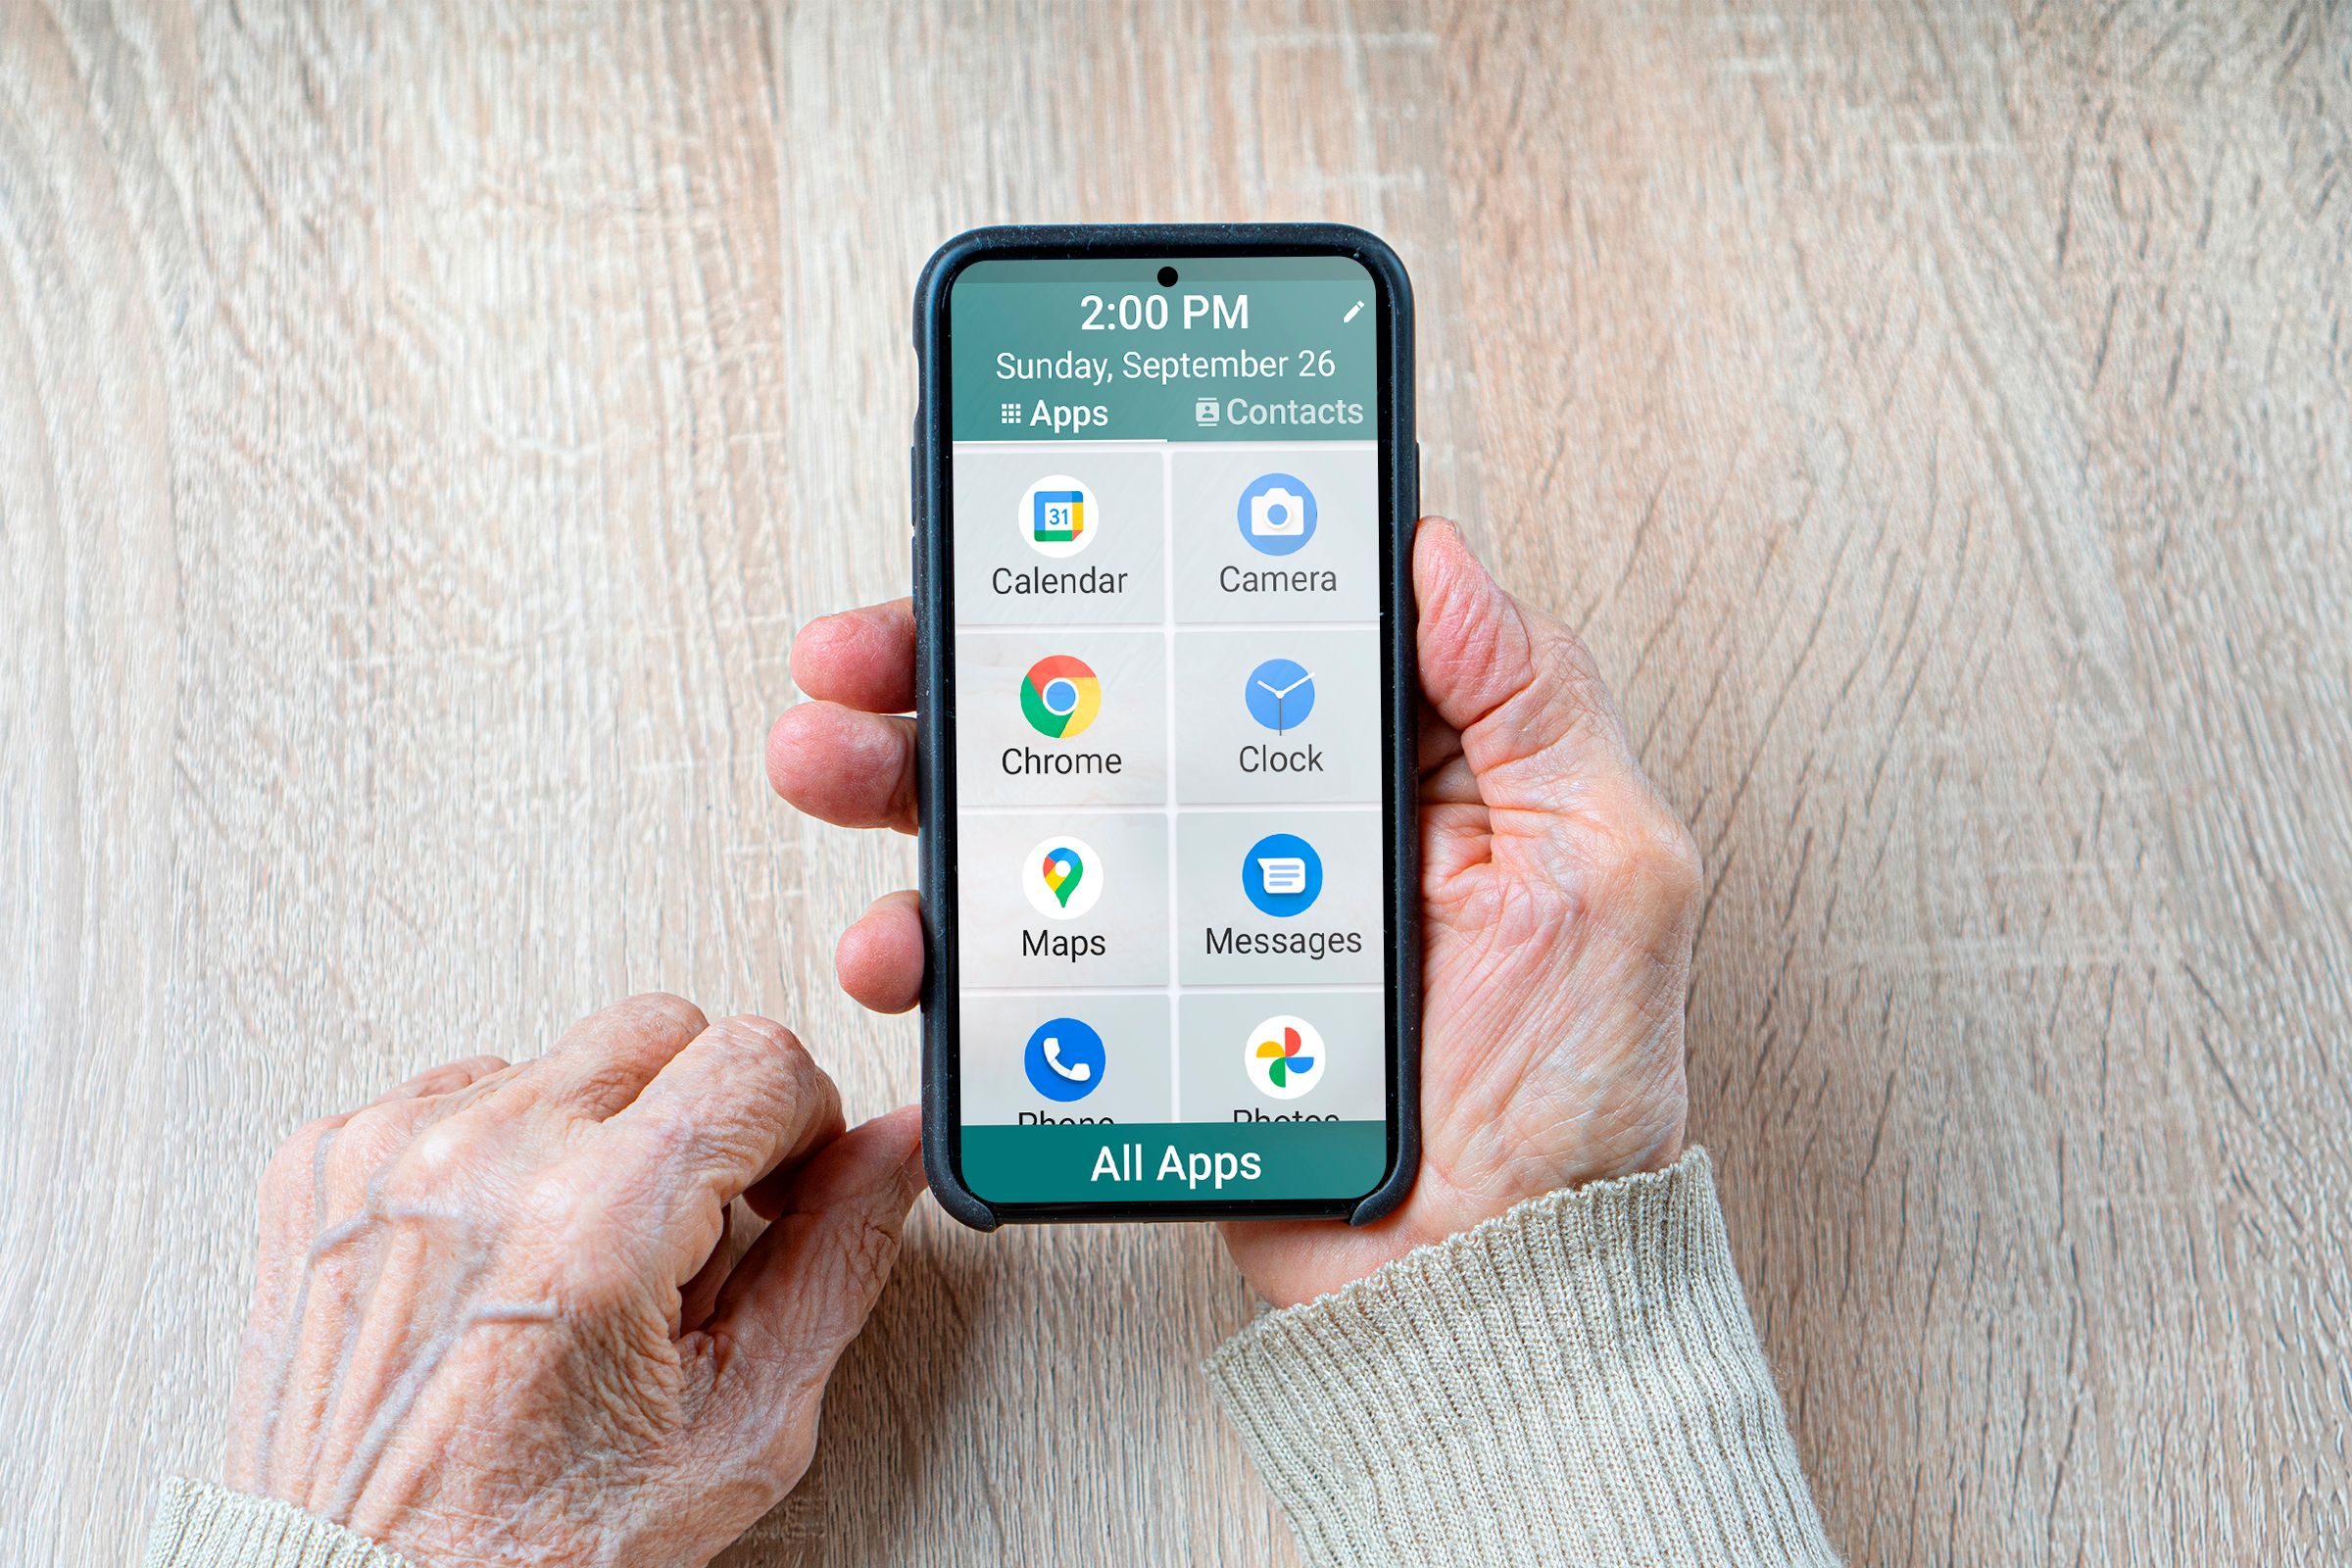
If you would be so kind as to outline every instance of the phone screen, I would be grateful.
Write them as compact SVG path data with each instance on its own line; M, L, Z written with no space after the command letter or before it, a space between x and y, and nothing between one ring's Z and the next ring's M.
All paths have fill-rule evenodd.
M1382 298L1371 270L1346 256L979 259L956 274L948 293L949 460L946 480L952 676L958 1165L965 1186L992 1204L1348 1200L1379 1187L1392 1155L1391 810L1383 629L1387 521L1382 489Z

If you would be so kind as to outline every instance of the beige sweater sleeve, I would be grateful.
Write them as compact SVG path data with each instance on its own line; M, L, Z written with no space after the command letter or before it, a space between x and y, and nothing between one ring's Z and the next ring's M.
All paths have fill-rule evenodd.
M408 1568L404 1558L384 1547L291 1505L236 1492L209 1483L171 1477L163 1485L151 1530L145 1568Z
M1835 1564L1732 1263L1705 1152L1694 1148L1667 1171L1552 1194L1399 1260L1319 1300L1265 1315L1217 1350L1205 1370L1313 1564L1475 1565L1521 1563L1615 1565Z
M1478 1565L1520 1563L1616 1565L1834 1564L1732 1264L1705 1152L1694 1149L1669 1171L1560 1193L1523 1204L1478 1229L1417 1251L1326 1298L1265 1316L1220 1348L1206 1367L1215 1390L1295 1527L1308 1559L1316 1564ZM168 1480L158 1503L146 1568L405 1568L397 1554L290 1506L185 1480Z

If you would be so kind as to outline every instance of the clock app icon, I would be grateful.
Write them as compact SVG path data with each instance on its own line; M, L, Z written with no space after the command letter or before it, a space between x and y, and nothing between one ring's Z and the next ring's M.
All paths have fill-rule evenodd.
M1280 735L1303 722L1312 711L1316 693L1314 674L1297 662L1278 658L1260 662L1247 677L1244 695L1248 711L1260 725Z

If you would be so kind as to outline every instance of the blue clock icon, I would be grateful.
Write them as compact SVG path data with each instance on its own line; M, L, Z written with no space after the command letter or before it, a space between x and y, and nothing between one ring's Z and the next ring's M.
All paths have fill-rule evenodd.
M1295 661L1277 658L1260 662L1248 676L1244 696L1249 712L1260 725L1279 734L1303 722L1313 710L1316 689L1313 674Z

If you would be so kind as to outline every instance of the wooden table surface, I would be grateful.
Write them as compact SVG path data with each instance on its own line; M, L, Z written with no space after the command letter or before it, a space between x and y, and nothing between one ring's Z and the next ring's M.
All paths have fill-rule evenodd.
M276 1139L433 1059L535 1052L579 1011L650 986L794 1021L865 1114L915 1095L913 1021L863 1018L830 983L833 936L871 896L911 879L912 847L801 820L769 797L760 760L799 623L904 588L910 280L941 238L990 220L1331 218L1383 231L1411 267L1421 309L1426 491L1520 588L1580 626L1617 688L1642 760L1694 826L1709 866L1690 1027L1694 1134L1716 1151L1735 1248L1832 1535L1856 1563L2340 1562L2352 1549L2352 23L2325 5L1424 8L1297 3L958 7L0 0L0 1501L24 1562L128 1561L158 1474L212 1463L250 1271L252 1184ZM969 1235L925 1203L900 1276L837 1385L811 1477L730 1559L748 1563L1285 1562L1295 1548L1194 1368L1254 1306L1209 1232L1171 1226Z

